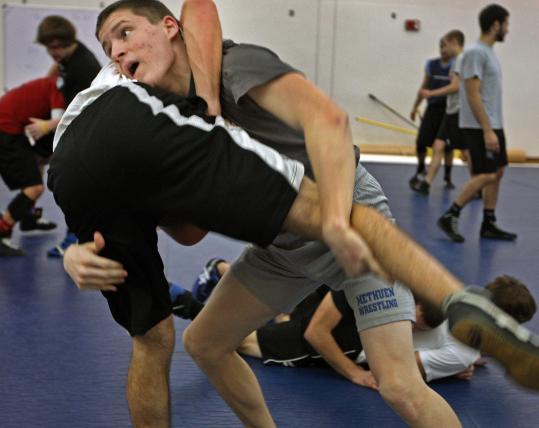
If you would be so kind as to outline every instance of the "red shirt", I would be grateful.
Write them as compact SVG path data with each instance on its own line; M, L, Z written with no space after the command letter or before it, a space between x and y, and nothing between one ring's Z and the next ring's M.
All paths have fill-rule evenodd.
M65 102L63 97L56 85L56 81L57 77L46 77L30 81L5 93L0 99L0 132L8 134L23 134L25 126L30 123L29 117L43 119L49 119L52 109L65 109Z

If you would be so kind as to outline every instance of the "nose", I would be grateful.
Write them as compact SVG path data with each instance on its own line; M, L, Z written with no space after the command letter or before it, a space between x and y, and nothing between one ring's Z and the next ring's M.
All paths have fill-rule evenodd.
M110 58L114 61L118 63L121 59L125 54L126 53L124 44L119 41L113 41L112 44L110 54Z

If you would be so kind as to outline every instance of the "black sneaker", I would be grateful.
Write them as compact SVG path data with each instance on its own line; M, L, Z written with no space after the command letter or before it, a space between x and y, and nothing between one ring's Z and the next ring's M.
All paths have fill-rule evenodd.
M34 208L32 212L21 220L19 224L19 227L22 232L40 232L49 231L56 228L57 224L42 219L42 208Z
M8 234L0 235L0 257L16 257L25 256L25 252L19 248L15 247L10 240L11 233Z
M429 193L430 185L427 181L423 180L419 181L416 181L414 185L411 185L411 189L420 194L424 195L428 195Z
M461 243L465 241L464 237L458 233L458 217L455 216L449 213L446 213L438 219L437 223L438 227L453 241L456 242Z
M410 189L411 187L413 191L414 190L413 187L414 186L419 182L424 180L425 175L416 173L410 178L409 183Z
M480 233L481 238L487 239L500 240L513 241L517 239L517 234L505 231L499 228L498 227L495 222L488 222L483 221L481 228Z
M173 314L181 318L186 319L190 319L194 314L196 317L195 310L195 305L202 306L199 302L195 301L191 291L185 289L178 284L169 282L169 292L171 299L172 306L172 310Z
M493 357L504 366L510 376L519 384L528 388L539 390L539 337L517 323L518 322L496 306L489 299L470 290L464 290L447 297L443 304L443 309L448 319L448 326L453 336L465 344Z
M455 186L450 179L444 179L445 183L445 189L451 190L455 189Z

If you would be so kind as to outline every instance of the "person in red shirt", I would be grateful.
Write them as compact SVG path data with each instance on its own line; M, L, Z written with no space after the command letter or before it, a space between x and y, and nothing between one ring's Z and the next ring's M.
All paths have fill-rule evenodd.
M30 81L9 91L0 98L0 175L9 189L21 191L9 203L0 220L0 257L23 256L24 252L12 245L9 239L15 224L20 221L21 231L50 230L57 226L41 219L41 210L34 208L35 203L44 191L39 161L46 161L52 153L52 141L53 133L65 109L64 97L56 86L56 78L47 77Z

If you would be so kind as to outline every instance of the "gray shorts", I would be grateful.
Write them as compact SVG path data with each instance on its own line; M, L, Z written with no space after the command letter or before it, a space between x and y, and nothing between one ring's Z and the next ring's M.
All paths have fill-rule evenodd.
M332 253L326 245L319 241L307 241L293 234L283 232L268 247L262 248L252 245L248 246L237 260L231 265L231 271L258 299L281 312L290 313L294 307L308 295L324 284L335 290L344 289L349 303L354 310L358 331L395 321L408 320L415 320L415 308L413 298L409 289L401 285L394 287L373 275L366 275L360 278L350 279L338 265ZM354 194L354 203L373 207L392 221L392 216L387 199L380 185L366 170L362 165L357 164Z

